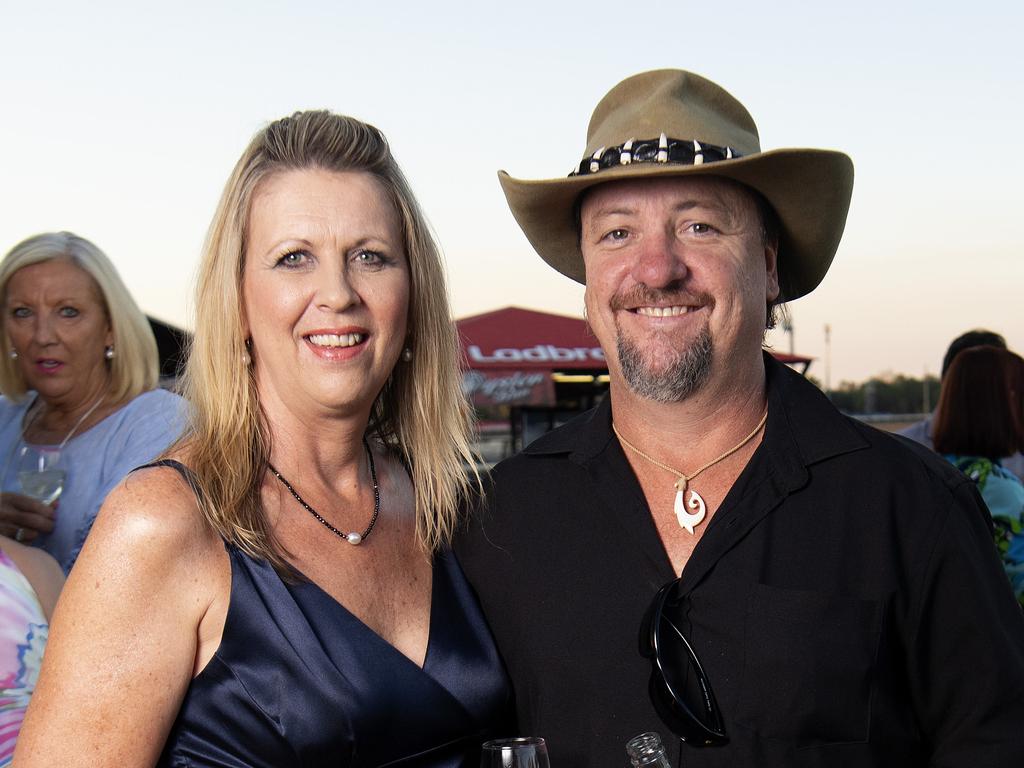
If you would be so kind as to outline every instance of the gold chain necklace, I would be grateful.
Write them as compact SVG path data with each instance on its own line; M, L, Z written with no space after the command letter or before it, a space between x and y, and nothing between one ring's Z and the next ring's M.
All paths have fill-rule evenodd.
M612 428L621 443L638 455L652 464L677 476L675 487L676 491L674 509L679 525L693 535L695 527L703 521L706 515L706 504L697 491L690 489L689 498L684 502L684 495L690 482L703 472L732 455L752 440L764 426L768 416L767 409L754 429L742 441L719 456L688 475L653 458L625 439L613 423ZM692 513L687 510L697 510Z

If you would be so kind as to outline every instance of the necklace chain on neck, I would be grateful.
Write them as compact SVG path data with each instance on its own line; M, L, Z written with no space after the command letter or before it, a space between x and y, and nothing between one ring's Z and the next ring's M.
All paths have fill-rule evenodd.
M623 437L613 422L612 426L613 431L621 442L632 451L654 465L671 473L689 482L693 480L704 471L727 458L739 450L752 440L765 424L767 417L767 409L756 426L742 441L716 458L708 462L692 473L688 475L657 460L642 451Z
M369 536L377 521L380 509L380 495L373 454L365 437L363 443L367 456L373 486L374 500L374 508L372 516L368 525L362 533L354 532L345 533L335 527L302 498L289 482L273 465L268 463L268 469L285 487L300 505L325 527L338 537L353 545L359 545Z
M106 393L102 393L97 399L73 425L58 446L58 450L62 450L78 430L95 411L106 398ZM38 413L31 417L22 429L22 439L26 441L25 433L39 417ZM33 403L29 410L36 405ZM38 397L36 402L39 402Z
M676 492L674 509L679 525L693 535L695 527L706 517L706 505L700 494L691 489L689 499L684 501L684 494L687 489L689 482L706 470L732 455L750 442L766 424L768 414L767 409L753 430L740 442L719 456L705 464L689 475L659 461L641 450L623 437L613 422L612 429L622 444L650 463L677 476L675 487ZM695 510L694 514L687 510Z

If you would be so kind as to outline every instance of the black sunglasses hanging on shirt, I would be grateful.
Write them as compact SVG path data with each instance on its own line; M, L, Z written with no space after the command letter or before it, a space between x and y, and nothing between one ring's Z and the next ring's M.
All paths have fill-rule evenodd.
M681 628L684 622L684 601L678 595L678 580L674 580L660 589L646 615L641 631L641 653L651 659L652 669L649 684L649 693L656 711L666 726L683 741L693 746L720 746L729 742L711 686L695 653Z

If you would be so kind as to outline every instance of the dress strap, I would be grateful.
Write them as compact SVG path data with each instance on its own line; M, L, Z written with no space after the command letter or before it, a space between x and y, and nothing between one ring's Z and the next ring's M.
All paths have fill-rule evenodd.
M165 467L170 468L178 472L186 482L197 498L201 498L201 491L194 472L190 468L178 461L173 459L161 459L139 466L130 471L133 472L143 469Z

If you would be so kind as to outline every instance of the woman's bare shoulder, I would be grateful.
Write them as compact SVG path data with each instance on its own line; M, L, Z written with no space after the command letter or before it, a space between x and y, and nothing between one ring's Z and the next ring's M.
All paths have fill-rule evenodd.
M122 480L106 498L83 550L83 555L89 547L120 550L129 556L141 556L160 563L180 565L184 559L196 565L195 557L224 551L219 537L203 516L191 487L179 472L172 468L155 466L134 471Z

